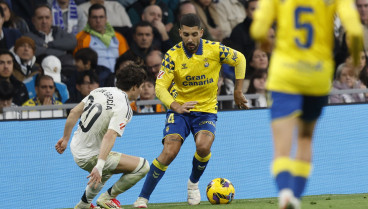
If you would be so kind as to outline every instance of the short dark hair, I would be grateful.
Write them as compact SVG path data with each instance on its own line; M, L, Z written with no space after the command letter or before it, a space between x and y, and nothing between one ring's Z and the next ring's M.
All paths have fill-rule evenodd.
M87 48L83 48L79 50L75 53L74 58L76 60L80 60L84 63L82 64L87 64L89 60L91 63L91 68L94 69L97 67L98 61L98 55L94 49L87 47Z
M201 28L201 21L197 15L195 14L186 14L182 16L180 22L180 27L181 29L183 25L190 27L193 27L198 26L196 27Z
M41 4L36 5L36 7L34 8L32 17L35 17L36 11L37 10L40 8L44 7L49 9L51 14L52 12L52 10L49 4L45 3L41 3Z
M85 71L78 73L77 80L76 79L76 84L80 85L84 83L84 77L87 76L89 77L91 83L99 83L99 79L97 73L93 70L89 70Z
M106 9L103 5L99 4L94 4L90 6L88 12L88 17L92 16L91 15L92 10L94 10L103 9L106 16Z
M134 86L138 87L147 79L147 75L143 67L133 64L131 64L124 67L117 72L116 76L117 80L116 83L116 87L124 91L126 91L130 90Z
M0 79L0 100L8 100L13 98L14 96L15 91L14 86L10 82L5 79Z
M39 74L40 75L37 75L35 83L35 87L39 87L40 85L40 81L46 79L51 79L53 82L55 87L55 83L54 80L51 76L47 75L43 75Z
M133 27L133 34L137 33L136 32L137 27L151 27L152 31L152 35L153 33L154 28L153 28L152 24L146 21L141 21L139 22L135 25Z

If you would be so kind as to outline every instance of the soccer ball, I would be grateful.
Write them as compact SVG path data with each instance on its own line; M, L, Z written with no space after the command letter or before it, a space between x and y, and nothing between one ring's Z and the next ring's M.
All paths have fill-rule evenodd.
M229 204L234 199L235 191L233 184L227 179L223 178L216 178L211 181L207 186L206 190L207 198L211 204Z

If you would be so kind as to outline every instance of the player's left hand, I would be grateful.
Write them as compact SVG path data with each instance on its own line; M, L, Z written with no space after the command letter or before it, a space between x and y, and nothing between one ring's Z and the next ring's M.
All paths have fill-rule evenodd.
M240 109L249 109L249 108L246 104L247 102L248 104L248 102L244 95L242 91L234 91L234 99L235 103L239 108Z
M94 186L95 190L99 184L100 182L101 184L101 176L97 168L95 167L94 167L90 174L86 177L90 179L89 180L87 184L91 186L91 187Z

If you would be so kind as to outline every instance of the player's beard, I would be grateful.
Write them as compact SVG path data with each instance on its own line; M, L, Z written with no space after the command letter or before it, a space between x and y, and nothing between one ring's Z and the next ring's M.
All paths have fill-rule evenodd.
M198 45L194 43L187 43L185 46L188 51L192 53L196 52L196 51L198 47Z

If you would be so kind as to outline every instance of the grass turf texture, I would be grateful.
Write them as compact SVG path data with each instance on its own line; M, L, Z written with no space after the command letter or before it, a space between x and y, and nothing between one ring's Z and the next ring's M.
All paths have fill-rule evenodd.
M302 205L302 209L353 209L368 209L368 192L363 194L325 195L307 196L303 197ZM173 209L171 208L180 209L278 209L277 198L261 198L259 199L237 199L233 200L231 204L219 205L212 205L207 201L202 201L200 205L194 206L189 206L186 202L178 203L167 203L157 204L155 203L147 205L149 209ZM123 209L133 208L132 205L123 205Z

